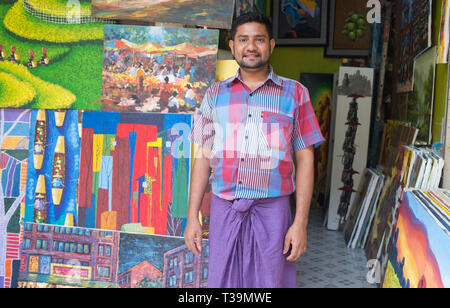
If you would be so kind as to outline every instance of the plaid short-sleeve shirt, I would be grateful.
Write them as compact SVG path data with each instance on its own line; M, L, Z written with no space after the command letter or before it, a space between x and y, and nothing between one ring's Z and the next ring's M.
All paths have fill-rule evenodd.
M210 165L213 170L210 178L213 193L219 197L228 200L244 198L249 199L276 197L291 194L295 191L294 152L312 145L317 146L324 141L306 88L297 81L277 76L271 68L267 81L252 92L243 82L238 72L235 76L224 81L214 83L207 91L198 112L195 116L190 138L192 142L211 149Z

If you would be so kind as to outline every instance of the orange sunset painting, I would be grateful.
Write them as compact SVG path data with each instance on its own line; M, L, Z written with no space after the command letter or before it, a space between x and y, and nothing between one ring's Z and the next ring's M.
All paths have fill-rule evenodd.
M450 238L446 232L442 230L433 218L412 192L406 192L399 210L397 224L394 230L391 241L388 256L388 263L383 285L384 288L396 287L407 288L445 288L450 286Z

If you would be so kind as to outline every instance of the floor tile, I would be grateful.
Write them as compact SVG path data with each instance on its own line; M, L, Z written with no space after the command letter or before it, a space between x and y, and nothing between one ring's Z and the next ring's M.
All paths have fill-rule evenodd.
M369 284L366 278L368 270L366 266L366 259L363 249L355 249L347 248L345 242L343 233L339 231L331 231L326 229L323 225L323 217L321 209L313 208L310 213L308 229L308 248L304 255L298 260L296 265L297 271L297 286L300 288L376 288L377 284Z

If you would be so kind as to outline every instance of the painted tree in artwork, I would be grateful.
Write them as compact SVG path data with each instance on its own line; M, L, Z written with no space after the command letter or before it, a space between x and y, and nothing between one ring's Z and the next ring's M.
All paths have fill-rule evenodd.
M15 196L11 195L7 196L4 191L2 181L0 181L0 287L3 287L3 285L5 274L6 249L7 241L7 228L10 221L20 205L25 195L26 191L25 187ZM14 129L17 125L25 116L29 114L30 110L22 110L14 121L7 121L10 123L9 127L5 127L6 120L5 111L4 109L0 109L0 147L2 146L6 138ZM0 164L0 180L2 176L4 176L3 172L6 164ZM12 196L14 200L9 207L6 201L11 199ZM6 154L4 150L1 150L1 155ZM8 159L16 159L12 157Z

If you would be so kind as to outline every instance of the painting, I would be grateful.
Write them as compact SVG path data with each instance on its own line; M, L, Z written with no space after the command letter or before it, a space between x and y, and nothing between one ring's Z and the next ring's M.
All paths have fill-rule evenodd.
M184 244L184 239L180 237L168 237L153 235L138 234L73 227L64 227L30 223L25 223L21 256L18 287L23 288L150 288L202 288L207 286L209 246L207 240L203 240L202 247L202 255L198 257L188 250Z
M322 133L326 141L319 147L314 149L315 175L314 173L315 182L313 196L313 204L318 207L325 205L326 193L326 186L327 174L329 143L331 132L330 133L331 121L331 107L333 95L333 74L305 73L300 73L300 81L304 86L308 88L310 99Z
M278 45L294 45L298 46L319 45L326 45L326 36L328 4L328 0L301 0L297 1L287 0L273 0L273 35Z
M330 57L366 57L369 55L371 24L368 23L366 18L367 10L367 1L355 0L330 0L329 3L331 13L329 19L328 42L325 51L325 56Z
M105 25L105 31L103 73L102 110L107 111L152 112L172 113L195 112L199 107L206 89L215 81L216 60L218 49L218 30L183 28L155 27L116 25Z
M262 15L266 15L266 9L267 1L265 0L236 0L235 4L236 8L235 12L235 16L239 16L246 13L252 12L256 12Z
M100 18L141 20L151 22L174 23L195 26L204 26L216 28L230 29L233 15L234 4L234 0L199 0L193 1L175 0L92 0L92 6L93 16Z
M391 236L396 217L396 211L402 199L403 192L406 186L406 178L410 172L411 158L413 154L413 150L405 146L401 146L391 170L386 176L386 180L381 193L372 225L365 247L364 247L367 259L376 259L380 261L383 267L385 266L388 242Z
M435 73L436 63L436 49L435 45L414 60L414 74L413 91L408 94L408 100L407 119L411 124L411 126L419 129L415 144L430 145L432 138L432 116L434 96Z
M414 190L405 192L403 200L398 211L399 212L394 234L391 240L388 255L388 265L383 282L383 288L448 288L450 285L450 267L449 234L444 231L436 222L435 218L430 213L428 208L434 200L424 197L423 193Z
M332 139L334 141L332 155L332 159L327 163L331 164L330 182L330 194L328 208L328 217L327 228L331 230L337 230L344 221L349 205L353 203L355 188L358 187L362 173L366 167L370 126L363 123L370 123L372 104L373 69L369 68L346 67L341 66L339 72L337 91L336 110Z
M2 22L0 29L0 89L0 107L44 109L59 109L99 110L101 105L102 71L103 28L104 22L91 17L91 1L71 1L67 2L47 0L43 1L29 0L19 0L15 1L1 1L0 6L0 18Z
M92 111L83 113L79 184L78 189L78 226L83 227L177 236L181 236L186 221L187 213L191 149L188 139L191 127L191 114L129 113Z
M17 286L18 271L20 262L19 249L21 238L21 230L20 221L23 216L23 208L26 182L26 176L28 157L29 136L30 124L30 110L14 109L0 109L0 216L0 288L13 288Z
M398 75L398 79L396 88L397 92L409 92L413 90L413 79L414 59L431 46L432 7L431 0L402 0L401 5L400 49L398 61L399 61Z
M351 210L350 208L344 231L344 238L349 248L364 247L367 235L371 225L380 193L384 183L384 179L382 173L374 169L366 169L357 192Z
M31 117L31 127L29 136L30 144L28 155L27 188L25 212L25 221L29 222L44 223L73 226L77 224L77 191L80 157L80 145L79 116L82 111L74 110L40 110L32 110Z

